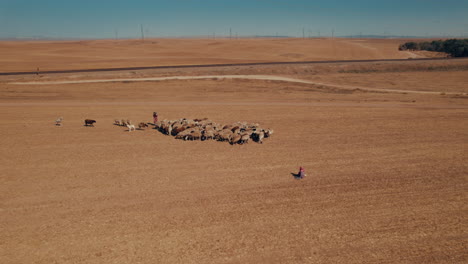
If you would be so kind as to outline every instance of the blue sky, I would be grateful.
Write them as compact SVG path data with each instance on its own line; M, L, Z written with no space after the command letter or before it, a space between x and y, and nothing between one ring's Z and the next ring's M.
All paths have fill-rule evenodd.
M337 36L365 34L381 35L452 36L468 36L468 0L308 0L132 0L0 0L0 38L29 37L74 38L113 38L117 35L121 38L133 38L140 37L140 25L143 25L145 35L149 37L160 37L228 35L231 27L233 35L238 34L242 36L255 35L275 35L302 36L303 27L306 35L317 36L320 30L321 36L331 35L333 28Z

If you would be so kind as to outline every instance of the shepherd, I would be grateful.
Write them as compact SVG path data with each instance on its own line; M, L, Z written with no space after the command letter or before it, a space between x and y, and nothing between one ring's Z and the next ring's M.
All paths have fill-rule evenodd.
M158 116L157 112L153 112L153 118L154 124L156 124L158 120Z
M301 179L305 177L306 176L304 168L301 166L300 165L299 171L297 175L298 175L298 178L302 178Z

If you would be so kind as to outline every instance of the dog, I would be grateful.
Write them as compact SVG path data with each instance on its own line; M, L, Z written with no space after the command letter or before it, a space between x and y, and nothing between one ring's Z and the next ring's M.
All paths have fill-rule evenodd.
M93 126L94 128L94 123L96 123L96 120L89 119L85 119L84 123L85 121L85 126Z

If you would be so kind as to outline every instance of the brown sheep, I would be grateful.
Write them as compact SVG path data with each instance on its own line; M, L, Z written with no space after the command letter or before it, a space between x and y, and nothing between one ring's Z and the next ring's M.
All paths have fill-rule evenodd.
M220 132L214 137L219 141L230 141L233 134L229 131L227 132L224 130Z
M188 138L188 137L192 131L190 130L185 130L179 133L175 136L176 139L180 139L187 140Z
M201 131L192 131L192 133L190 133L187 137L188 140L197 140L201 139L202 136Z
M245 133L241 135L241 139L239 140L239 144L243 144L248 143L248 142L250 138L250 134Z
M237 134L233 134L232 138L231 136L230 144L233 145L239 143L239 142L241 139L241 135Z
M215 135L215 131L212 129L207 129L202 132L203 135L201 139L204 140L206 140L213 139Z
M96 123L96 120L89 119L85 119L84 123L85 121L85 126L89 126L87 125L92 126L94 127L94 123Z
M147 123L141 122L138 124L138 128L141 130L149 126L146 124Z

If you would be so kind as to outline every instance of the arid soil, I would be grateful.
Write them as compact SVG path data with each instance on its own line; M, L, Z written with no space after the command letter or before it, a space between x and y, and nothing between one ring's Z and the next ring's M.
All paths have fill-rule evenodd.
M186 75L261 73L320 80L328 83L427 91L447 90L458 94L408 94L339 89L317 85L273 81L225 79L35 85L12 85L13 81L88 79L182 75L176 71L156 71L101 73L97 74L0 77L0 143L2 147L0 181L0 263L467 263L467 196L468 99L466 93L468 71L458 62L451 70L426 70L421 66L408 71L408 64L390 64L406 71L396 72L370 64L376 72L369 72L359 65L275 67L187 70ZM276 132L262 144L231 145L222 142L177 140L150 128L133 132L113 124L114 119L122 118L151 123L154 110L158 112L161 119L196 118L207 117L222 124L240 121L255 122ZM307 177L301 180L293 179L300 165L306 168ZM94 127L82 126L85 118L98 120ZM54 122L59 115L64 117L63 127L54 126Z
M398 51L398 45L408 40L399 39L389 40L367 39L331 39L323 38L321 39L167 39L127 40L66 41L59 42L55 41L6 41L0 42L0 72L36 71L38 67L40 71L97 68L109 68L149 66L234 63L290 61L376 59L394 59L417 58L445 56L440 54L429 56L415 53Z

